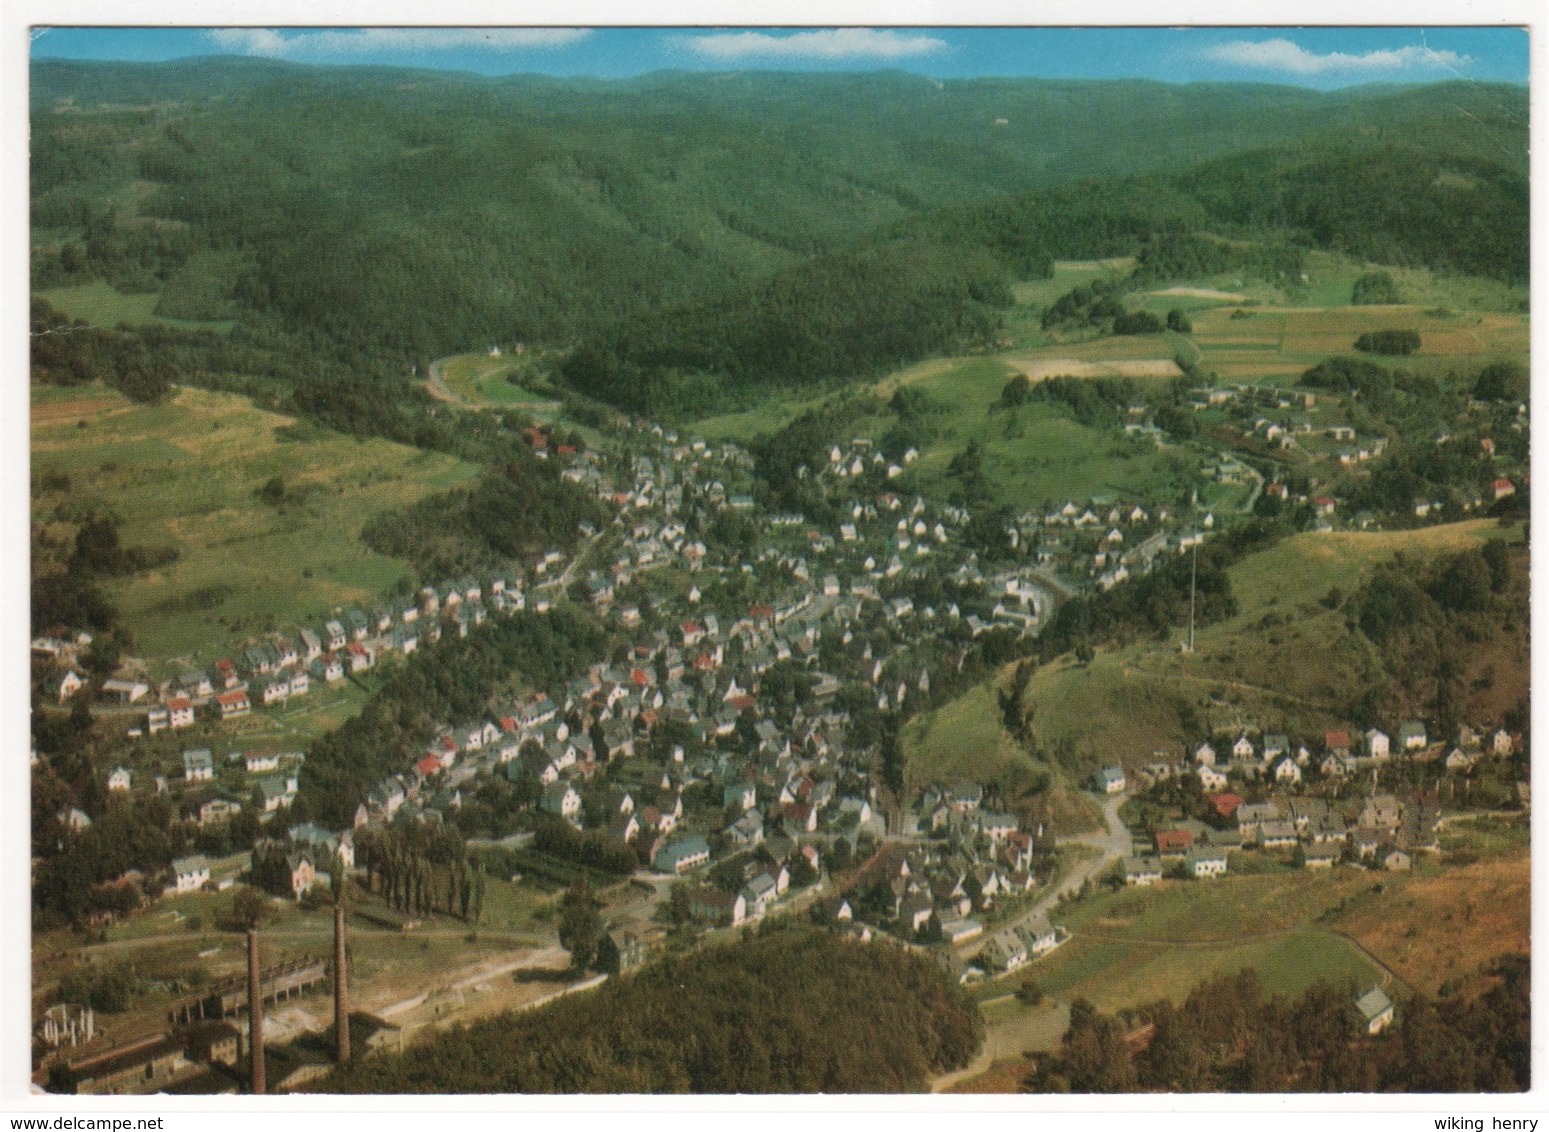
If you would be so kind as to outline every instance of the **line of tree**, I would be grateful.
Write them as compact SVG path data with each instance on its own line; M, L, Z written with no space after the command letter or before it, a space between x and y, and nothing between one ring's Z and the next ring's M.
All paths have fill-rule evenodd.
M484 898L484 872L469 860L464 839L455 825L410 822L392 826L364 826L356 832L356 860L365 868L367 889L381 895L391 907L405 913L424 915L439 912L477 923ZM258 870L255 864L255 883L260 883ZM284 881L289 888L288 867Z
M580 830L561 818L546 814L537 816L534 825L533 848L570 862L615 875L628 875L640 866L634 846L614 840L603 830Z
M1355 342L1355 349L1365 353L1371 353L1386 356L1407 356L1420 349L1421 341L1418 331L1410 330L1382 330L1361 334Z

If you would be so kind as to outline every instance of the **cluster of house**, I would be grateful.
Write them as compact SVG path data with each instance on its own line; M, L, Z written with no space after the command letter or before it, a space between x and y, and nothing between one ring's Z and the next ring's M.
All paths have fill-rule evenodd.
M1342 803L1321 797L1275 797L1251 804L1235 793L1227 792L1210 797L1217 825L1189 818L1155 831L1148 841L1137 843L1134 854L1121 864L1125 884L1146 886L1161 880L1166 869L1175 868L1187 876L1201 880L1225 874L1231 853L1248 847L1299 857L1307 869L1330 868L1342 862L1390 870L1408 870L1414 853L1436 849L1439 808L1418 796L1404 798L1388 793L1374 793Z
M1129 776L1119 767L1105 768L1096 775L1097 787L1109 793L1122 791L1131 780L1143 786L1183 776L1193 776L1215 810L1215 825L1192 819L1175 823L1140 842L1122 867L1125 884L1148 885L1160 880L1169 866L1198 879L1224 874L1230 853L1248 846L1296 854L1308 869L1328 868L1342 861L1390 869L1408 869L1413 853L1435 849L1439 809L1419 795L1403 799L1393 794L1374 792L1342 803L1325 798L1288 793L1315 777L1340 781L1362 767L1384 762L1397 754L1442 761L1449 770L1469 770L1480 758L1510 756L1516 741L1507 731L1460 726L1454 745L1429 743L1424 723L1412 719L1399 725L1396 742L1377 727L1353 738L1348 731L1332 730L1324 734L1321 754L1315 756L1304 742L1293 746L1284 735L1267 734L1257 741L1244 734L1229 744L1202 743L1194 752L1192 765L1156 762ZM1288 794L1251 804L1229 788L1233 776L1241 782L1272 781Z
M1243 731L1233 741L1201 742L1188 763L1154 761L1133 776L1143 786L1181 776L1193 776L1203 791L1224 790L1233 776L1243 779L1267 779L1291 788L1313 778L1342 780L1363 767L1382 763L1396 756L1428 760L1441 759L1448 770L1466 770L1487 755L1502 757L1514 752L1517 740L1502 728L1484 729L1461 725L1454 744L1432 743L1422 720L1402 721L1394 736L1374 727L1354 735L1344 728L1326 731L1316 752L1307 742L1292 742L1286 734L1266 733L1256 738Z
M910 447L895 461L890 460L876 448L870 438L853 438L845 445L831 445L826 454L826 459L815 470L804 465L797 474L804 477L813 475L840 480L858 479L869 474L884 480L897 479L919 456L918 449Z
M1200 544L1216 525L1211 513L1186 521L1166 505L1148 505L1133 500L1123 501L1112 495L1098 495L1079 503L1071 499L1048 511L1029 509L1015 519L1009 532L1013 548L1027 547L1038 566L1055 572L1075 587L1093 587L1105 591L1126 580L1149 572L1159 558L1181 553Z
M1347 471L1357 469L1382 456L1387 448L1387 437L1360 435L1353 426L1329 409L1318 407L1317 393L1273 387L1240 385L1192 389L1189 402L1196 411L1217 410L1226 413L1246 441L1281 450L1294 450ZM1451 499L1415 498L1412 512L1418 519L1439 516L1450 501L1467 514L1515 493L1517 485L1511 478L1493 473L1489 482L1478 487L1463 486L1451 493ZM1467 413L1483 434L1478 436L1479 451L1492 462L1496 457L1496 442L1488 433L1488 418L1495 408L1489 402L1470 400ZM1204 475L1224 483L1244 482L1254 474L1236 458L1225 456L1204 468ZM1313 503L1319 529L1331 529L1338 500L1324 493L1301 501ZM1370 511L1355 514L1348 525L1364 530L1376 524L1376 518ZM1455 429L1445 426L1431 437L1437 446L1456 442ZM1517 432L1527 429L1525 403L1508 427ZM1289 493L1283 483L1271 483L1265 493L1289 501Z
M985 808L983 786L964 782L949 787L931 786L922 793L918 812L921 829L940 836L911 846L889 845L878 860L857 879L852 891L865 893L865 905L841 895L829 910L832 919L856 932L887 931L911 942L924 936L955 945L970 941L985 933L984 919L1007 901L1037 889L1040 871L1047 873L1054 848L1053 835L1022 830L1017 817ZM857 913L863 907L874 922L866 924Z
M325 891L331 883L335 866L351 871L355 866L354 829L335 833L309 821L292 826L281 835L260 838L254 845L252 853L252 875L278 888L282 878L284 893L299 900L315 887Z

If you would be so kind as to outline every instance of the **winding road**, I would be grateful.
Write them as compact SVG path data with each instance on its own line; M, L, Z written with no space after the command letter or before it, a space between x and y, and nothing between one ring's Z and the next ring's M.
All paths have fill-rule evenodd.
M997 927L997 932L1018 926L1053 910L1061 900L1079 891L1084 884L1098 875L1115 861L1129 856L1133 837L1119 817L1119 810L1129 795L1127 791L1108 797L1101 806L1106 829L1063 839L1063 843L1084 845L1099 850L1099 855L1077 861L1067 874L1028 909L1017 917ZM961 946L956 952L960 958L967 959L977 955L987 941L989 932Z

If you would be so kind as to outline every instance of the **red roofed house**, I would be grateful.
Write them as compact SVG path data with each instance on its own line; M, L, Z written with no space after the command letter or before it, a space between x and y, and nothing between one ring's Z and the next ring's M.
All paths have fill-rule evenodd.
M1316 513L1322 515L1332 514L1335 510L1336 506L1336 502L1333 498L1325 496L1319 496L1312 499L1312 503Z
M442 764L436 755L427 755L416 764L416 768L424 777L428 778L439 772L442 768Z
M234 663L228 659L223 658L216 661L214 666L224 688L228 690L234 689L240 681Z
M1230 818L1244 802L1243 798L1234 793L1226 792L1214 796L1209 799L1219 816L1223 818Z
M1181 829L1159 830L1155 835L1155 842L1158 853L1164 857L1171 856L1180 857L1188 853L1193 845L1193 835L1189 830Z
M704 637L704 627L699 623L692 621L686 621L681 624L682 639L685 647L691 647L699 642Z
M728 702L732 709L740 714L741 712L751 710L756 706L756 702L753 697L746 694L734 697Z
M808 833L815 832L817 815L816 811L811 807L803 803L792 802L782 805L782 815L788 824L787 829L792 824Z
M218 694L215 698L223 720L247 714L250 710L250 703L245 689Z
M1502 478L1496 478L1492 484L1492 490L1494 499L1498 500L1515 493L1515 487L1510 479Z
M1340 751L1349 752L1351 744L1349 733L1345 730L1332 730L1325 733L1324 742L1326 751Z
M631 682L637 687L642 688L649 686L652 682L651 675L645 669L639 668L635 668L631 670L630 678Z
M168 700L166 705L169 712L169 724L172 729L177 729L192 726L196 720L191 699L179 695Z

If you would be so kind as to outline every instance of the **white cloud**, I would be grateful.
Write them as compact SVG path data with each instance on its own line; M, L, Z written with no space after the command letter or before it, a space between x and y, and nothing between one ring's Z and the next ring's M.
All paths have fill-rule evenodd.
M457 50L485 50L492 51L556 49L578 42L590 35L589 29L561 28L375 28L304 31L288 34L264 28L226 28L209 31L209 39L224 50L271 57L302 58Z
M1298 75L1313 75L1336 71L1373 72L1462 67L1472 61L1470 57L1445 50L1437 51L1424 46L1411 46L1353 54L1338 52L1319 54L1311 52L1288 40L1282 38L1263 41L1233 41L1204 49L1204 56L1218 62L1285 72Z
M944 41L930 36L887 30L844 28L779 35L751 31L718 33L684 38L683 42L691 51L713 60L730 61L754 58L826 60L870 59L896 59L927 54L946 49L949 45Z

